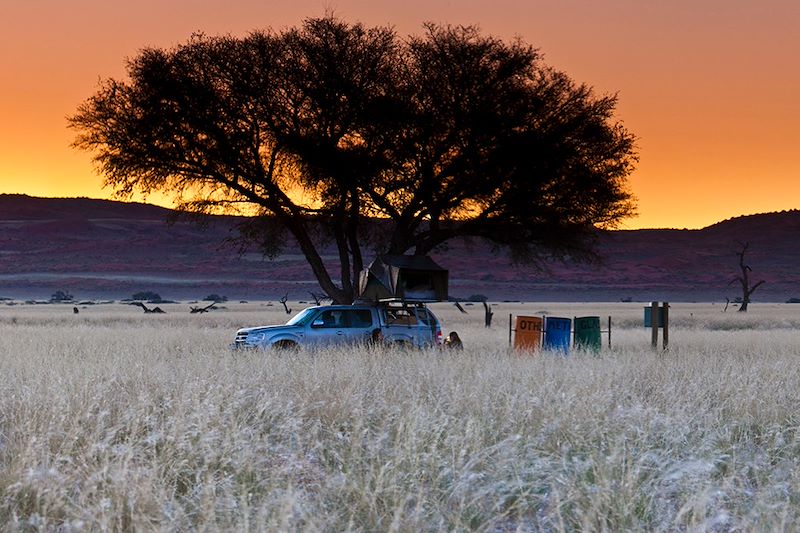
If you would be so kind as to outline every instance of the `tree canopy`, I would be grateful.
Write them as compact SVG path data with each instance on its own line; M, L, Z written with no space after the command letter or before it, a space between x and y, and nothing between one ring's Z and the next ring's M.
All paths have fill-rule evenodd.
M77 132L75 146L90 151L107 184L122 196L155 191L173 193L180 208L196 212L239 211L253 216L242 229L242 236L259 244L267 255L276 255L290 236L307 259L323 290L337 302L351 301L366 251L425 254L454 238L482 238L510 251L515 260L536 262L546 257L591 258L593 237L598 228L611 227L634 212L634 204L625 182L637 159L634 137L614 117L617 95L596 96L591 88L544 64L536 49L520 41L507 42L482 34L474 27L426 25L422 34L401 39L392 28L363 26L328 17L306 20L301 26L281 31L256 31L244 37L194 35L188 42L170 49L146 48L127 62L127 80L107 79L68 121ZM332 272L320 253L322 242L334 242L338 251L338 272Z

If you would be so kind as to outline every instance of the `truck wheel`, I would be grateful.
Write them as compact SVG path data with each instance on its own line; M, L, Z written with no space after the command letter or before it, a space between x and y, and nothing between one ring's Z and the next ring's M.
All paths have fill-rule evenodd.
M274 349L280 351L294 351L298 349L298 345L296 342L289 340L281 340L272 345Z

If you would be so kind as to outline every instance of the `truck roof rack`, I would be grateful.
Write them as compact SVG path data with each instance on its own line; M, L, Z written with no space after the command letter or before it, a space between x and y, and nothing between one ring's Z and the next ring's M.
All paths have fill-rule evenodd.
M358 299L353 303L360 304L387 304L391 303L410 304L418 304L435 303L440 302L440 300L434 299L410 298L399 298L393 297L391 298L365 299Z

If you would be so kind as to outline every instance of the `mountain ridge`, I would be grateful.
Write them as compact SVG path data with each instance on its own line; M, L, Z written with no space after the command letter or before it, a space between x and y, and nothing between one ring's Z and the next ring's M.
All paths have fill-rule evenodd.
M208 217L206 228L179 217L170 209L149 204L85 198L45 198L0 193L0 296L43 298L58 290L69 290L79 298L102 297L121 298L142 290L153 290L169 298L200 298L213 292L239 299L274 299L287 293L294 299L307 298L310 291L320 292L303 255L289 249L271 262L252 252L241 254L227 242L236 235L237 216ZM451 273L451 295L459 298L481 293L493 299L538 300L614 301L619 300L721 301L741 295L730 282L739 274L737 252L743 242L751 243L746 258L753 269L752 280L766 279L766 284L754 294L754 301L783 301L800 296L800 210L739 216L699 229L641 229L600 231L597 248L604 261L596 265L548 263L544 272L512 264L504 254L493 254L487 244L455 241L431 256ZM333 265L336 250L326 249L322 253Z

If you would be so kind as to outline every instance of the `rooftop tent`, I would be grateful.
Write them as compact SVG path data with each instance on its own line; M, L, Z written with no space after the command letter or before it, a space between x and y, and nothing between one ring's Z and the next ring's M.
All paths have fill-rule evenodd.
M372 262L369 267L363 270L359 278L359 299L366 300L385 300L398 299L410 301L446 301L448 297L448 271L437 264L429 257L425 256L403 255L381 255Z

